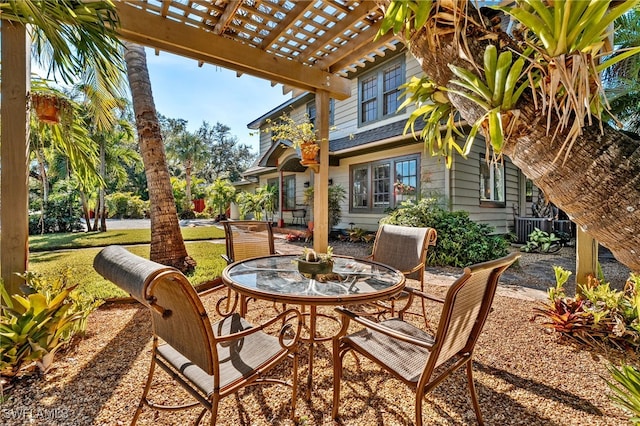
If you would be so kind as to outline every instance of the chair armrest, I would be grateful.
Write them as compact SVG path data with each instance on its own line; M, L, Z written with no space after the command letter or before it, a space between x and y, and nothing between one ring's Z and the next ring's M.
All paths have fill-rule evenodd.
M380 323L377 323L350 311L343 307L336 307L335 310L344 316L370 329L395 339L429 349L433 348L433 343L415 337L389 328Z
M428 294L416 289L410 287L406 287L402 290L410 293L413 295L440 303L444 303L445 299L440 297Z
M404 275L408 275L422 270L423 272L424 270L424 264L422 263L420 263L409 270L401 271Z
M282 321L285 323L279 333L279 342L284 348L289 349L298 344L301 334L302 316L298 310L291 308L282 312L276 316L261 324L236 333L224 335L220 335L216 338L217 342L225 342L237 340L255 333L262 331L273 324L278 321ZM294 318L296 318L297 322L295 329L295 334L288 344L284 343L286 331L294 327L290 324L285 324Z

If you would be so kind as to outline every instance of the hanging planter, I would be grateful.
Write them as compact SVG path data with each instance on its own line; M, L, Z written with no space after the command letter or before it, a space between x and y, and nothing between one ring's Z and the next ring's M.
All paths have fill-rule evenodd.
M316 173L319 169L319 163L317 159L317 155L320 148L317 142L317 138L313 123L309 122L308 114L303 122L299 123L285 113L280 116L276 121L266 120L269 126L262 131L271 133L271 139L278 142L285 140L291 142L291 148L300 150L300 162L303 166L312 168Z
M320 147L317 143L313 142L304 142L300 144L301 159L300 163L305 166L309 167L310 166L318 165L319 163L317 159L317 154L320 149Z
M33 111L35 111L38 120L44 123L50 124L71 123L72 106L67 99L49 93L33 92L31 95L31 107Z

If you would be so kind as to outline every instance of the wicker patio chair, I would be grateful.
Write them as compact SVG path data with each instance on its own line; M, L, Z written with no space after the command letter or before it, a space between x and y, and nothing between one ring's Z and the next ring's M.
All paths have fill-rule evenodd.
M342 314L343 324L341 331L342 336L333 338L334 396L332 416L337 420L340 397L340 387L343 370L342 361L349 351L363 355L403 382L415 391L415 426L422 426L422 408L423 398L449 375L466 364L467 380L473 406L478 423L483 424L472 375L472 360L474 348L491 307L500 275L520 256L514 253L505 257L465 268L463 275L452 284L444 299L433 297L409 287L410 300L415 297L426 298L443 304L435 336L405 321L401 310L398 317L378 323L353 313L344 308L335 308ZM351 319L367 327L344 337Z
M272 227L270 222L250 220L240 220L236 221L222 221L225 230L226 246L226 255L221 255L229 264L239 260L243 260L254 257L276 254Z
M195 290L180 271L139 257L118 246L110 246L103 249L94 260L94 267L97 272L129 293L138 301L150 309L152 317L153 344L150 369L140 402L131 424L135 425L145 405L154 409L177 410L189 408L202 404L204 408L197 417L196 424L200 422L208 409L211 413L211 424L215 425L220 400L244 387L257 384L283 384L292 387L291 408L291 418L295 418L295 408L297 396L298 342L302 320L298 311L288 310L258 326L253 326L238 314L234 313L212 324ZM160 367L193 396L198 401L176 406L167 406L150 402L149 395L156 365ZM266 373L289 357L293 359L292 384L276 378L265 377ZM286 321L278 336L268 334L264 329L282 319ZM171 388L162 391L170 392Z
M424 292L424 270L429 246L435 246L438 234L434 228L426 227L413 227L385 224L379 227L375 239L371 259L391 266L401 271L407 279L407 285L411 286L417 280L420 290ZM395 315L395 303L392 299L388 304L378 303L379 308L391 310L391 315ZM424 314L424 306L422 316Z
M234 221L222 221L225 230L226 254L221 255L228 264L238 261L254 257L271 255L276 254L272 227L271 222L251 220L236 220ZM249 300L244 296L240 296L240 304L242 312L246 312ZM219 308L229 311L231 308L230 302L234 297L232 289L228 289L228 301L227 306Z

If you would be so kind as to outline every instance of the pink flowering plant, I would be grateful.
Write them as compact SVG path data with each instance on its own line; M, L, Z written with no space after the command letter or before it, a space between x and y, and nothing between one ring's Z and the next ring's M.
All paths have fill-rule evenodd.
M415 194L416 189L415 187L408 184L406 184L400 181L396 181L394 184L394 189L396 194L411 195Z

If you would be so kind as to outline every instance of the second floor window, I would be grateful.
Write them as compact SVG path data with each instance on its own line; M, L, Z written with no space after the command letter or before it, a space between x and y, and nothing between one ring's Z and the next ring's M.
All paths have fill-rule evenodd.
M405 82L405 74L403 62L399 59L359 79L359 103L358 120L361 125L376 121L395 114L400 103L399 96L401 92L399 87Z
M311 102L307 103L306 110L307 110L307 114L311 123L314 124L315 129L315 122L317 114L316 109L315 101ZM334 106L335 102L333 98L330 98L329 103L329 125L332 126L334 125Z

